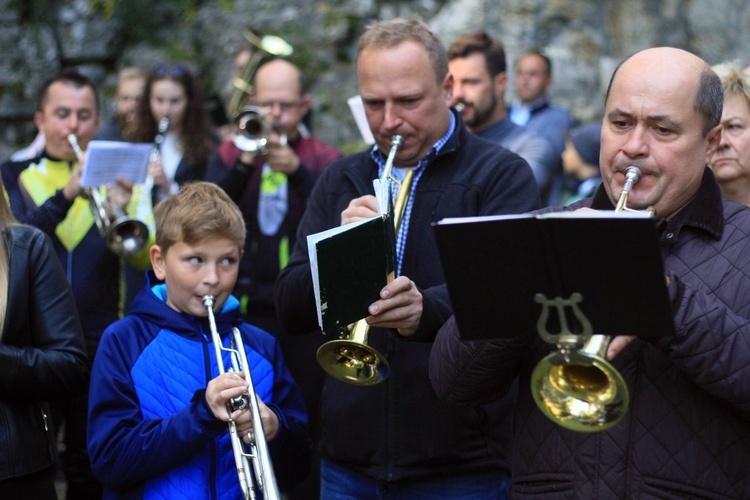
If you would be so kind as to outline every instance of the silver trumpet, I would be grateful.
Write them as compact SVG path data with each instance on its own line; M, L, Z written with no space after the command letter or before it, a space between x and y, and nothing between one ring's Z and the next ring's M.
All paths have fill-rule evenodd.
M96 225L100 234L104 238L109 249L118 256L125 257L140 252L147 243L149 238L149 229L144 222L128 216L118 206L103 199L97 188L84 188L84 196L88 199ZM67 139L80 162L84 154L79 145L76 134L68 134Z
M214 314L215 301L213 295L205 295L201 301L207 310L210 329L216 357L219 374L226 373L222 356L222 351L230 353L232 365L230 371L243 373L248 389L246 393L230 401L227 408L229 418L228 425L240 487L245 499L261 499L276 500L281 498L276 481L261 419L259 407L252 379L251 371L247 358L240 332L237 328L233 328L230 348L225 348L217 331ZM250 445L245 445L237 431L236 424L231 416L233 411L244 409L249 406L251 412L253 427Z
M235 123L237 130L232 137L232 142L242 151L254 153L266 154L270 135L277 129L269 123L267 117L258 106L247 105L240 109L235 118ZM287 138L286 133L282 131L278 131L280 144L287 145Z

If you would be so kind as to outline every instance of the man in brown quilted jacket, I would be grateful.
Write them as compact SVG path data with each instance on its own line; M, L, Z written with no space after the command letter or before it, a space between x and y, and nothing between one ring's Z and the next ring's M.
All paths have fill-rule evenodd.
M651 48L624 59L612 77L605 102L600 161L603 184L594 196L564 209L612 210L623 189L625 167L636 164L644 173L628 197L628 206L638 209L656 207L657 227L673 310L674 336L655 338L620 336L613 339L606 357L623 376L630 392L630 408L621 422L602 433L579 433L556 425L538 409L528 388L531 369L555 347L537 338L505 338L482 341L462 341L454 317L443 326L431 351L430 368L431 382L441 399L470 406L501 397L517 375L521 383L517 402L513 472L513 498L750 498L750 237L750 209L721 198L719 188L707 164L720 141L721 83L704 61L690 53L675 48Z

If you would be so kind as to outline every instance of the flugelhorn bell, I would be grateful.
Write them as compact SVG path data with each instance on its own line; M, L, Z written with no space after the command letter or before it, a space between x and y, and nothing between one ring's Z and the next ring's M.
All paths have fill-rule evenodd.
M582 432L597 432L611 428L623 418L629 406L629 391L623 377L605 358L611 337L592 333L590 324L577 307L577 302L584 300L580 294L573 294L568 300L556 299L581 314L574 314L580 323L579 328L570 327L561 317L561 332L557 335L546 334L543 325L547 319L544 311L537 326L541 337L547 342L556 344L557 349L538 363L531 376L531 391L536 404L545 415L557 424L567 429ZM631 210L627 206L627 199L631 189L641 179L641 169L632 165L625 170L625 182L614 211ZM535 300L541 304L547 299L539 293ZM648 211L653 218L655 212L650 207Z
M389 373L389 365L387 359L380 352L368 345L370 325L363 318L346 328L342 333L342 338L327 342L320 347L317 352L317 359L320 365L328 374L341 381L360 386L368 386L377 384L386 379ZM401 184L393 209L393 215L394 229L398 232L410 190L413 171L409 170ZM391 183L391 173L398 148L403 144L403 138L396 134L392 138L391 146L381 179L381 184Z

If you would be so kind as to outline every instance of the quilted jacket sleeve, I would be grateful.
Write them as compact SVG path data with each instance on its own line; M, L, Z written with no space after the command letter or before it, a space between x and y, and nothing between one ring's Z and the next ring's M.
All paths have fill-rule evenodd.
M523 353L528 349L528 342L515 339L497 339L489 341L464 341L460 339L458 326L453 315L439 331L431 350L429 365L429 375L434 389L440 399L453 403L472 406L486 403L503 397L509 389L520 368Z
M705 293L689 283L679 283L678 304L675 314L676 334L673 338L655 341L662 344L673 361L704 390L738 409L746 419L750 419L750 319L739 314L717 296ZM736 296L738 300L748 294L738 290Z

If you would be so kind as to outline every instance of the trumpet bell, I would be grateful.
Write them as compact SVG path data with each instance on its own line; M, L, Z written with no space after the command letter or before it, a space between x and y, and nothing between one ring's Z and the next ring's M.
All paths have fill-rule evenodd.
M328 341L317 350L317 359L322 368L330 375L337 379L354 385L365 386L378 384L388 376L389 370L389 365L386 359L375 349L364 343L343 339Z
M149 229L145 223L136 219L125 217L115 221L106 231L106 242L111 251L120 256L126 257L132 255L141 251L148 242L149 234Z
M582 354L574 351L568 354L568 359L562 353L554 352L538 363L531 377L532 392L536 404L546 416L559 425L570 430L581 432L596 432L605 430L617 424L624 416L629 405L629 394L626 383L618 371L608 362L598 355Z
M237 127L237 132L233 134L232 141L241 151L252 152L263 152L268 142L269 126L266 118L261 109L254 106L246 106L240 110L235 118L235 123Z

